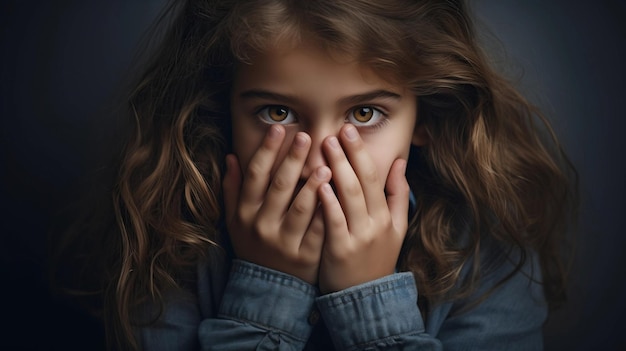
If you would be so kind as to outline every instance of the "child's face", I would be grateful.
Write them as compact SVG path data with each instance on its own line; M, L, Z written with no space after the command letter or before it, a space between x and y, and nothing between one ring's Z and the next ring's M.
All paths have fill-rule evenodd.
M336 136L344 123L351 123L356 126L377 169L380 179L386 179L393 161L400 157L407 160L417 117L417 98L407 90L390 83L367 68L356 62L334 58L314 44L306 43L290 50L268 50L267 54L257 56L251 65L242 65L236 75L232 93L233 146L243 171L247 169L248 163L261 144L270 124L284 124L287 135L272 174L286 154L296 133L302 131L310 135L312 142L311 150L302 173L302 179L306 179L319 167L327 164L321 149L322 141L329 136Z

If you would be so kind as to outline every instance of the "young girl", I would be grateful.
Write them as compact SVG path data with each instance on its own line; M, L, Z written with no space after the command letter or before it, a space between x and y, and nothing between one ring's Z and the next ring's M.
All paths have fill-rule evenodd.
M542 330L550 304L563 298L562 240L573 187L568 175L572 170L545 119L489 65L480 48L465 4L461 1L407 0L304 0L189 0L172 2L161 24L167 32L128 101L133 127L120 165L113 196L114 229L105 230L96 250L107 257L99 262L104 315L112 347L121 349L312 350L541 350Z

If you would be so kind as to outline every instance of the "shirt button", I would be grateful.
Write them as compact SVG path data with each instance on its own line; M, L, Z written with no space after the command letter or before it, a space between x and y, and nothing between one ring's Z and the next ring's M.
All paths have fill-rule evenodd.
M320 314L318 310L314 309L314 311L313 309L309 315L308 320L308 321L310 325L315 325L318 321L320 317Z

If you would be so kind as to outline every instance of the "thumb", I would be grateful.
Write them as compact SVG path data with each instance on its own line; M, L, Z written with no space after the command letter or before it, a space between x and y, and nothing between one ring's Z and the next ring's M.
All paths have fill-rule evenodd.
M393 226L403 235L404 235L408 226L408 218L409 196L410 189L405 176L406 166L406 160L402 159L397 159L393 163L388 176L385 187L387 195L387 202L392 219Z
M225 160L226 166L226 171L223 177L222 187L223 189L223 195L225 210L225 216L227 223L230 223L235 213L236 207L238 202L242 179L242 174L237 157L233 154L227 155Z

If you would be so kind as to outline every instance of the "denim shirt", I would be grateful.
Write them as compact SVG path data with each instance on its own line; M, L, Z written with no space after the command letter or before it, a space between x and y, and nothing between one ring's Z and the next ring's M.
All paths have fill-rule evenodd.
M199 264L196 291L176 291L165 296L165 308L159 322L138 330L139 339L145 350L425 350L539 350L543 349L542 326L547 316L547 306L541 285L540 269L535 255L530 255L521 270L503 284L491 290L503 278L513 271L515 260L502 260L495 269L481 278L479 286L469 297L430 306L423 319L417 304L419 296L412 273L401 272L324 296L313 286L295 277L241 260L231 259L220 249L215 248L207 261ZM499 254L492 246L481 251L481 262L486 262ZM483 293L493 290L485 300Z

